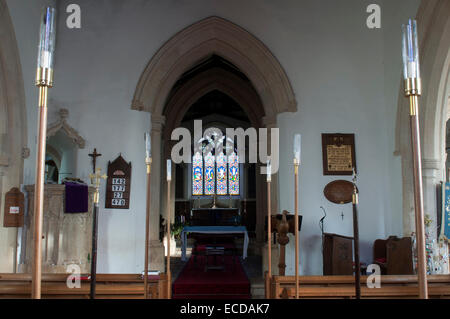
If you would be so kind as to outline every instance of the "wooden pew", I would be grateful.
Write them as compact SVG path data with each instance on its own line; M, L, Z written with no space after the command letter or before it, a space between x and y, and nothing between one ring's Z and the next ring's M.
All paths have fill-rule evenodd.
M140 274L97 274L96 298L101 299L144 299L144 282ZM42 274L42 298L55 299L65 298L70 299L88 299L90 290L90 280L81 280L81 288L68 288L66 284L67 279L70 274ZM31 298L31 274L0 274L0 298ZM154 299L163 299L167 298L167 278L166 274L161 274L158 279L149 279L148 284L149 294L149 298Z
M354 276L300 276L299 281L299 294L300 298L342 298L346 299L355 298ZM419 294L419 290L417 284L417 276L413 275L395 275L390 276L381 276L381 288L369 288L366 286L367 276L361 276L361 298L418 298ZM277 299L288 298L295 298L295 276L273 276L270 285L271 298ZM429 294L430 298L450 298L450 275L429 275L428 280Z

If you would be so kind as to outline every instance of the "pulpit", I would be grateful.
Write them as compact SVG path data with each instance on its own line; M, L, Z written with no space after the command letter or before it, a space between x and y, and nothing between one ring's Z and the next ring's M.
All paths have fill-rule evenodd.
M42 243L42 273L67 273L66 269L68 265L73 264L80 266L81 273L90 273L90 268L92 232L93 196L95 191L93 187L89 187L88 192L89 196L88 205L88 211L84 213L64 213L65 185L59 184L46 184L44 188L44 194L43 225L42 232L43 236ZM28 211L25 217L24 232L22 239L22 245L19 272L31 272L33 256L34 239L34 185L26 185L25 189L28 195Z
M335 234L323 233L323 276L332 275L353 275L353 256L352 251L353 237L349 237Z

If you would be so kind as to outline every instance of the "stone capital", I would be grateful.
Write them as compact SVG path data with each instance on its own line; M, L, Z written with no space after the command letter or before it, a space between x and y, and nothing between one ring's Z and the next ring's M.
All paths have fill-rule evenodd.
M262 118L262 122L265 127L268 128L273 128L277 127L277 122L276 115L273 115L269 116L265 116Z
M165 124L166 120L165 116L159 115L153 115L152 113L151 118L151 128L152 132L161 132L163 127Z
M437 159L422 159L422 168L426 170L440 170L441 168L441 160Z

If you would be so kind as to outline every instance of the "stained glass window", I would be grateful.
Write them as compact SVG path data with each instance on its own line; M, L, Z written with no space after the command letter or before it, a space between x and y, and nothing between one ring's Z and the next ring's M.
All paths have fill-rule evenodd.
M239 195L239 176L240 178L239 169L239 163L238 156L233 152L228 158L228 166L229 164L228 170L229 192L230 195Z
M192 167L192 179L193 195L203 195L203 159L200 153L198 152L193 156Z
M238 155L234 151L228 158L222 153L216 156L215 156L210 151L206 156L202 156L201 152L197 152L192 159L192 196L205 196L218 195L222 196L231 195L235 196L240 194L240 182L239 159Z
M226 159L225 155L222 153L217 156L216 165L216 194L219 195L226 195L227 193L227 166Z
M214 156L210 153L208 153L208 155L204 157L204 162L205 170L204 168L205 176L205 195L214 195L215 193L215 160Z

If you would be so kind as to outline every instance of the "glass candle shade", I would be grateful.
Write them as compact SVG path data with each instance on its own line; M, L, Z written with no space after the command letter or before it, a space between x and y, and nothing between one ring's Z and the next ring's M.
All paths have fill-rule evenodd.
M299 134L295 134L294 139L293 151L294 153L294 159L298 165L300 163L301 151L301 135Z
M146 158L150 158L151 156L151 140L150 133L148 132L146 132L144 136L145 141L146 153Z
M403 75L404 79L413 79L420 78L419 52L418 40L417 29L417 24L416 20L412 20L410 19L407 25L402 25L402 47L403 69Z
M269 159L267 162L267 182L271 182L271 163Z
M41 17L40 34L39 47L37 64L38 68L53 69L54 61L54 54L56 34L56 9L51 7L46 7L43 12Z
M167 181L171 181L171 161L169 158L167 161Z

